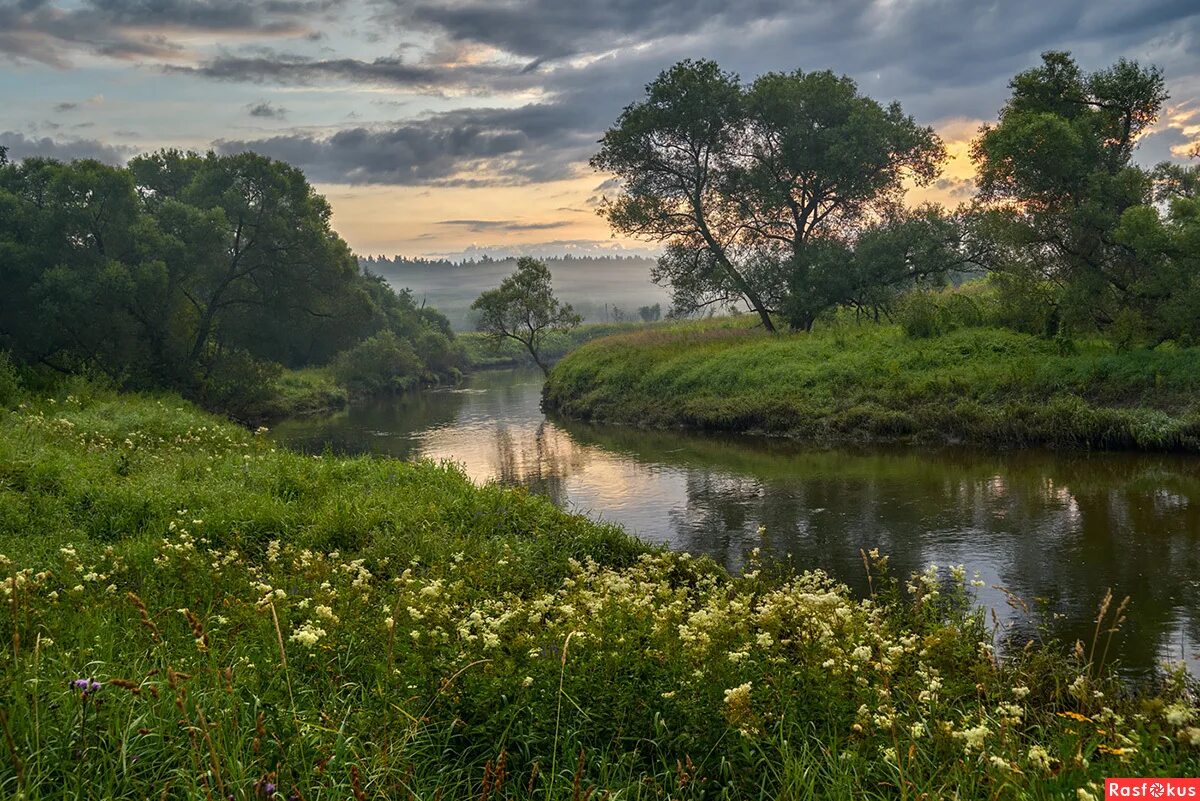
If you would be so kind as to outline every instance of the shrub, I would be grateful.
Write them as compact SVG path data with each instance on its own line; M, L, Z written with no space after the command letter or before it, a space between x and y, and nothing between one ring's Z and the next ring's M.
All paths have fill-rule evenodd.
M899 323L907 336L911 338L928 338L942 333L942 324L939 307L931 294L927 292L913 292L905 296L898 310L897 317Z
M244 350L236 349L218 354L213 357L206 372L198 377L192 393L203 407L222 413L237 421L255 423L277 416L279 409L279 394L276 383L282 372L281 365L258 359Z
M410 343L399 339L391 330L384 330L338 355L332 365L332 372L336 380L353 393L364 394L403 391L416 385L425 371L425 366Z

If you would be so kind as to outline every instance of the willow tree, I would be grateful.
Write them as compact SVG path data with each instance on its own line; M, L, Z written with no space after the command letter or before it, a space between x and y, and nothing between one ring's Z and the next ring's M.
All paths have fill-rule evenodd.
M829 240L851 245L858 233L884 217L894 216L907 178L921 186L935 179L945 155L942 143L930 128L918 126L896 103L886 106L860 94L853 80L826 72L767 73L748 86L712 61L683 61L647 85L645 98L627 107L604 137L591 165L620 179L621 193L600 209L616 232L666 244L654 278L670 286L676 311L690 312L708 305L743 302L758 314L767 330L776 330L771 316L785 307L804 310L790 322L805 329L820 311L848 300L825 291L836 284L819 273L830 268L821 257Z

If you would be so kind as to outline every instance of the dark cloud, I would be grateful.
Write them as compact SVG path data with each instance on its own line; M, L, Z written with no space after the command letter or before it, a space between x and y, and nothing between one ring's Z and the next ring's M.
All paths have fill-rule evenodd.
M247 104L247 110L251 117L281 119L286 117L288 110L285 108L273 105L269 100L256 103Z
M29 157L44 157L67 161L78 159L92 159L115 165L123 164L136 151L132 148L108 144L92 139L54 140L48 137L35 138L13 131L0 132L0 145L8 149L8 157L13 160L17 160Z
M614 48L707 29L720 30L774 18L789 8L792 13L803 13L806 7L820 6L819 0L795 3L784 0L662 0L653 3L642 0L605 0L583 3L542 0L503 3L492 0L456 0L433 2L391 1L383 17L400 26L418 25L461 42L480 43L539 61L590 52L601 52Z
M241 142L236 145L304 154L331 181L343 164L342 179L354 182L526 182L578 175L601 133L656 74L681 58L710 57L748 79L767 71L830 68L857 78L863 91L882 100L900 99L919 120L929 122L952 116L991 118L1003 101L1009 77L1036 62L1041 50L1053 47L1078 48L1085 67L1101 67L1128 49L1134 56L1158 35L1195 36L1200 28L1194 4L1165 0L1133 9L1110 2L1101 13L1095 3L1076 0L1050 4L1037 0L1013 0L989 4L839 2L753 0L741 4L676 0L650 4L628 0L602 0L584 5L542 0L515 2L389 3L393 20L416 24L462 45L489 45L530 60L528 74L481 67L464 84L483 94L535 86L547 99L515 109L468 109L405 123L390 130L359 129L322 140L300 134L285 141ZM226 64L225 76L243 75L309 82L332 79L413 88L450 85L462 77L438 65L385 59L373 62L339 60L282 62L276 58L269 64ZM581 53L597 54L589 60L560 60ZM596 190L588 205L598 204L607 187Z
M459 227L471 232L481 233L498 231L513 232L545 230L563 227L570 224L565 221L557 221L534 223L528 223L512 220L471 220L442 220L435 224L443 226Z
M169 72L195 75L221 81L302 85L336 83L381 86L418 92L435 92L450 88L471 92L490 93L529 88L536 85L536 80L523 68L490 64L411 63L397 57L378 58L370 61L349 58L317 59L285 54L268 53L254 56L223 55L194 66L169 65L164 68Z
M593 147L599 118L569 104L529 105L510 109L467 109L437 115L396 127L380 129L350 128L324 138L302 133L252 140L221 140L215 144L222 153L251 150L301 166L315 181L358 184L403 184L482 185L547 181L576 175Z
M177 59L184 47L170 38L172 34L198 31L235 33L263 37L311 35L314 24L344 0L83 0L77 4L61 0L0 0L0 57L64 67L69 64L71 51L82 51L120 59Z
M849 0L593 0L587 4L548 0L365 0L377 23L332 30L327 42L389 42L406 56L363 57L360 53L312 55L280 53L257 46L165 69L213 80L293 86L344 85L396 91L371 93L375 102L404 104L416 93L471 97L470 107L412 117L387 126L344 122L345 129L326 135L303 130L266 138L216 142L222 151L252 149L297 163L319 182L469 185L547 181L582 174L602 132L658 72L683 58L711 58L748 79L771 70L828 69L854 76L863 92L886 102L897 98L922 123L953 117L992 119L1004 99L1011 75L1036 63L1042 49L1071 49L1086 69L1096 69L1124 55L1162 64L1171 80L1200 75L1200 9L1194 0L1058 0L995 0L988 2ZM298 36L315 34L341 0L0 0L0 54L55 63L73 48L167 63L178 56L177 30ZM1161 152L1178 143L1161 136L1143 150ZM611 187L601 185L587 202L593 207ZM537 101L505 107L518 92Z

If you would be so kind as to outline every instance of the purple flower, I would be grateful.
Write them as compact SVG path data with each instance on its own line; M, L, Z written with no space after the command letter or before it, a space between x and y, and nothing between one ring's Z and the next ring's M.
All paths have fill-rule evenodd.
M71 682L72 687L80 691L85 697L90 694L98 691L102 688L102 684L94 679L84 678L79 678Z

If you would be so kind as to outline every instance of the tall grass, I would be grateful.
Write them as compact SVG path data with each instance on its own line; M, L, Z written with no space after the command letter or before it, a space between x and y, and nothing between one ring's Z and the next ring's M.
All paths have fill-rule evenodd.
M744 576L730 576L706 560L648 549L618 529L561 512L543 499L510 489L474 486L451 466L277 452L264 437L221 422L170 396L116 396L77 384L71 396L29 400L0 420L0 797L91 799L502 799L1097 797L1105 775L1194 775L1200 768L1200 727L1190 680L1177 671L1139 688L1124 687L1103 662L1108 638L1126 609L1110 600L1097 618L1095 640L1073 651L1040 644L1000 660L961 567L892 578L884 556L863 554L872 594L859 600L818 572L798 575L758 560Z
M1200 447L1200 348L1118 350L1101 341L1084 341L1066 349L1061 342L1001 329L971 328L927 338L910 339L896 326L842 324L813 333L770 335L732 320L716 325L691 323L594 341L567 355L554 369L544 393L548 407L571 417L655 426L686 426L713 430L758 431L815 438L967 440L1008 444L1196 451Z

